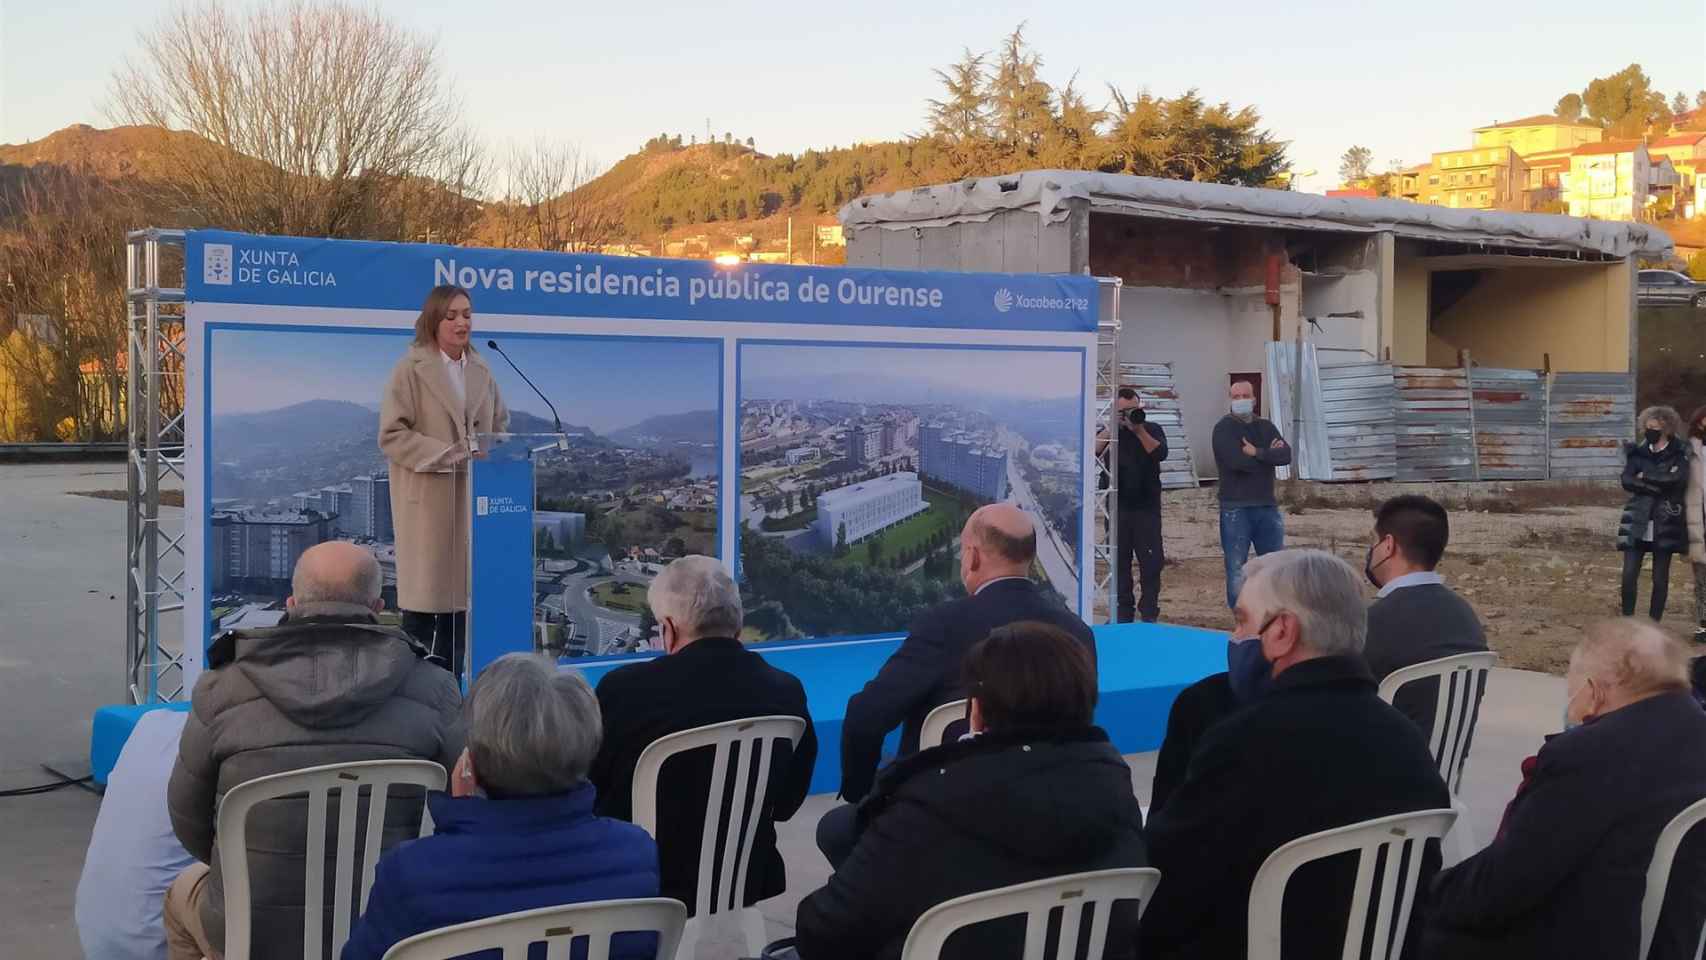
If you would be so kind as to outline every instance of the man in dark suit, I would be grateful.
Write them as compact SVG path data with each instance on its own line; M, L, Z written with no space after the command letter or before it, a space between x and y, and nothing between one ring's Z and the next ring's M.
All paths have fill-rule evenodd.
M792 817L806 798L818 748L803 687L797 678L774 667L739 642L743 616L739 589L717 559L694 555L673 562L651 583L647 600L660 626L662 657L616 669L604 676L596 688L604 723L604 740L589 776L597 790L596 812L607 817L632 819L632 780L641 751L662 736L710 724L770 715L798 716L807 722L803 736L791 752L786 743L778 744L747 875L745 907L781 893L786 885L783 861L777 849L774 823ZM712 750L705 747L666 762L658 786L658 835L662 895L694 905Z
M902 725L900 757L916 753L923 719L932 708L967 696L960 682L963 654L997 627L1018 622L1035 621L1058 626L1084 645L1095 663L1095 645L1091 630L1048 588L1032 582L1028 576L1036 555L1036 528L1031 518L1015 505L1000 502L980 508L969 517L960 538L961 579L968 596L927 610L916 619L901 645L871 681L848 701L843 724L841 796L850 804L828 812L818 826L818 844L833 865L846 856L855 841L853 806L869 792L879 766L883 740L890 730Z
M1268 856L1285 843L1313 833L1404 812L1449 808L1451 799L1418 730L1379 697L1361 657L1366 627L1363 595L1355 571L1340 559L1318 549L1275 552L1251 562L1235 608L1235 636L1256 644L1273 677L1267 693L1209 728L1194 752L1184 781L1164 808L1153 815L1147 833L1153 864L1163 876L1140 925L1139 955L1145 958L1240 958L1246 955L1248 901L1255 874ZM1355 865L1354 859L1306 866L1294 875L1287 891L1282 943L1286 958L1317 958L1341 954ZM1424 883L1439 869L1438 843L1429 842L1419 871Z
M1690 695L1686 651L1680 642L1649 621L1626 619L1592 624L1571 659L1566 682L1566 732L1547 738L1537 757L1524 764L1525 777L1492 845L1436 878L1423 956L1455 960L1528 957L1636 957L1646 874L1659 834L1682 809L1706 797L1706 716ZM1706 916L1706 828L1698 828L1681 844L1649 958L1693 958Z
M1447 586L1436 570L1449 540L1449 520L1445 508L1432 499L1417 495L1403 495L1386 500L1375 509L1374 540L1365 557L1365 576L1379 591L1368 611L1368 633L1364 656L1377 683L1398 669L1449 656L1488 650L1482 625L1470 604ZM1438 681L1433 679L1409 683L1400 689L1393 704L1427 735L1432 729Z

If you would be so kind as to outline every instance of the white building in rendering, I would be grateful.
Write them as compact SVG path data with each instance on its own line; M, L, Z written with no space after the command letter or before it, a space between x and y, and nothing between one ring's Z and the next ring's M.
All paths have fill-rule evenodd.
M813 525L814 534L823 545L834 547L845 524L845 542L852 544L881 531L927 509L918 475L911 472L896 472L820 494L817 502L818 516Z
M577 547L584 541L586 533L586 516L582 513L547 511L536 511L533 516L533 524L536 538L540 530L546 530L551 538L553 547L558 550L569 551Z
M786 463L791 466L807 462L818 461L820 452L816 446L807 445L793 448L788 450L785 455Z

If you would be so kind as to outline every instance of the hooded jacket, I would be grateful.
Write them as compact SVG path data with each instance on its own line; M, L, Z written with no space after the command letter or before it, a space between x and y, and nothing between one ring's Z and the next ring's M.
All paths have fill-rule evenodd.
M984 734L913 754L884 770L873 793L859 806L860 837L851 854L826 885L803 900L797 915L797 948L802 960L894 960L914 922L931 907L958 896L1069 873L1147 865L1141 814L1127 765L1101 729L1084 728L1062 732L1014 731ZM985 924L949 940L943 957L994 960L1019 957L1024 939L1017 920ZM1122 904L1114 912L1107 941L1109 958L1130 956L1137 920L1135 904Z
M1645 442L1627 447L1626 463L1622 476L1622 487L1632 495L1626 504L1620 522L1617 545L1620 550L1628 550L1640 545L1649 522L1653 524L1653 538L1648 547L1656 553L1680 553L1688 550L1688 531L1684 505L1689 467L1688 445L1673 436L1663 450L1655 451Z
M206 671L198 678L168 789L168 807L175 833L191 855L212 866L201 918L212 946L224 950L223 878L214 838L218 800L233 787L260 777L326 764L379 759L428 759L450 768L463 747L459 693L452 675L418 657L416 646L399 630L381 626L369 608L345 603L300 603L278 627L223 633L208 650ZM303 956L304 871L300 852L306 837L306 798L267 801L252 812L247 825L255 958ZM385 847L418 835L422 793L393 790L386 810ZM335 852L336 821L333 817L327 835L328 863ZM333 883L326 882L326 917L331 917Z

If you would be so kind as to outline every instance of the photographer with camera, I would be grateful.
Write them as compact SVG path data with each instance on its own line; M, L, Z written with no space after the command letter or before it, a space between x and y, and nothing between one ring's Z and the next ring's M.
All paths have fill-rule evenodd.
M1145 623L1158 620L1161 572L1164 564L1161 517L1161 463L1169 456L1165 431L1157 424L1148 421L1137 391L1131 387L1119 388L1112 413L1119 429L1118 458L1118 498L1115 565L1117 570L1117 611L1119 623L1131 622L1137 614ZM1109 440L1106 426L1099 428L1098 456L1106 460ZM1134 592L1132 571L1134 559L1140 571L1141 599Z

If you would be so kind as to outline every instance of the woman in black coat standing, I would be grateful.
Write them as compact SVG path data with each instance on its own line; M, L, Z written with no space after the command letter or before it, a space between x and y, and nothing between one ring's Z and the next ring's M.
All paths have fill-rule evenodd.
M860 832L853 851L827 883L800 903L795 945L801 960L895 960L916 920L930 908L959 896L1071 873L1147 865L1141 814L1126 763L1103 731L1091 725L1096 696L1095 673L1084 645L1056 627L1030 621L998 628L968 652L963 663L972 736L903 758L887 768L856 813ZM1017 960L1023 953L1022 917L977 925L950 938L942 956L959 960ZM1139 905L1127 901L1111 911L1106 957L1130 957L1134 947Z
M1649 611L1652 620L1661 620L1666 603L1672 555L1688 551L1688 533L1684 504L1688 472L1688 448L1679 414L1669 406L1654 406L1643 411L1639 419L1643 436L1628 448L1621 486L1632 495L1623 511L1616 545L1624 554L1621 590L1622 614L1628 616L1634 615L1639 575L1646 555L1653 556L1653 583Z

